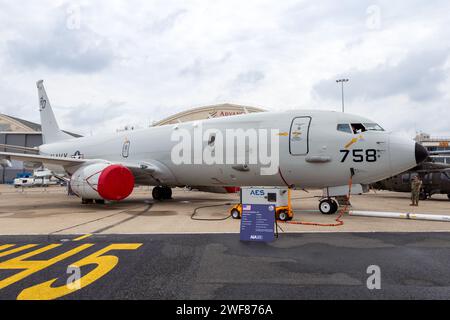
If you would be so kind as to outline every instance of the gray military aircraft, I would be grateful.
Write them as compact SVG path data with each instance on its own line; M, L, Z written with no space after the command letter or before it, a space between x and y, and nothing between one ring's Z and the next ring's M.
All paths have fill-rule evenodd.
M411 181L416 176L420 176L423 182L420 197L421 200L429 199L436 194L445 194L450 201L450 165L430 162L425 162L420 165L408 171L390 178L372 184L373 189L394 191L395 192L411 192Z
M73 138L60 130L41 80L37 82L42 129L44 144L38 148L37 154L28 154L9 152L0 152L0 156L7 162L11 159L44 165L56 174L61 173L68 176L72 190L86 203L123 200L129 196L137 184L154 186L152 194L155 200L171 199L173 187L201 188L259 186L285 186L297 188L322 188L326 190L319 206L322 213L335 213L339 207L332 197L346 194L351 181L354 190L362 190L362 187L413 168L429 157L426 149L413 141L387 131L373 121L356 115L330 111L313 111L303 110L257 113L205 120L88 137Z

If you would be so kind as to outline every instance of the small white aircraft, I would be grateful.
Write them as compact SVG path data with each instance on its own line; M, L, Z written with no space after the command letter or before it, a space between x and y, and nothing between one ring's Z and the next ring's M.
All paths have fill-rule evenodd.
M54 172L64 172L70 179L70 187L82 200L83 204L95 202L118 201L128 198L137 184L155 186L152 193L154 200L171 199L173 187L211 188L254 186L286 186L294 188L324 188L325 194L319 206L322 213L329 214L337 211L338 206L332 196L347 194L349 181L353 182L355 192L362 193L362 187L411 169L429 157L426 149L413 141L388 132L371 120L355 115L330 111L310 111L302 110L283 112L270 112L247 114L116 133L91 137L73 138L59 129L42 81L37 82L42 130L44 144L38 148L38 155L4 152L0 153L5 163L13 160L43 164ZM232 151L219 140L227 136L229 129L239 133ZM271 158L266 156L264 161L248 161L263 147L271 150ZM251 129L258 134L265 133L267 139L259 138L258 147L251 144L252 136ZM184 141L184 146L193 147L193 152L180 147L181 136L191 134L194 142ZM244 150L245 157L233 157L237 149ZM221 161L218 155L229 152L233 156ZM202 156L207 155L215 157L213 162L204 160ZM202 129L199 139L195 140L198 129ZM195 144L200 150L200 155L194 150ZM180 157L191 161L180 161Z

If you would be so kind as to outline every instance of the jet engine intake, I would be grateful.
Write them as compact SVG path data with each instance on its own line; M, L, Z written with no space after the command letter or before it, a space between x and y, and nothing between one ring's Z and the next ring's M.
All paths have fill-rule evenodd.
M94 163L82 167L75 171L71 178L70 183L72 191L82 199L120 201L128 197L133 191L135 182L132 172L127 168L121 165L117 165L105 163Z

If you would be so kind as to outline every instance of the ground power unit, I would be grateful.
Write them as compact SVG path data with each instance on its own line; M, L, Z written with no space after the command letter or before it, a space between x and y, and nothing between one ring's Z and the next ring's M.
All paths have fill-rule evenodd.
M277 220L286 221L292 220L294 215L290 203L291 192L288 188L278 187L242 187L240 190L240 203L232 207L229 212L234 219L240 219L242 215L242 205L274 205L276 209L275 211Z

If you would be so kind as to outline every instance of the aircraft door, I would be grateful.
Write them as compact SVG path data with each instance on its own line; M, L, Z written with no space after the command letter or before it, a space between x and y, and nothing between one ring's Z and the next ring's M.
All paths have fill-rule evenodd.
M290 133L289 138L290 136L290 153L295 156L303 156L309 154L309 134L311 122L311 117L296 117L292 122Z

